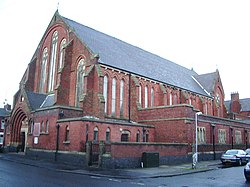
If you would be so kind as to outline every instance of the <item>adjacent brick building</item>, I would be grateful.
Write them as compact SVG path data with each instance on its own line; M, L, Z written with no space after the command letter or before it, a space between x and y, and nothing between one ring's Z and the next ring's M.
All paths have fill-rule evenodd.
M200 75L193 71L132 45L61 16L56 12L44 34L20 82L20 87L14 97L14 106L6 128L6 151L23 151L29 156L43 157L60 161L75 162L85 165L97 164L101 167L115 168L134 167L140 167L143 152L154 152L159 153L159 164L168 164L180 162L188 162L192 160L195 131L195 114L201 110L202 114L198 116L199 160L213 159L218 158L221 152L232 147L246 148L249 143L250 128L249 123L227 118L227 112L224 102L224 93L219 71L211 73Z
M1 121L0 130L0 152L1 152L4 146L4 138L5 130L5 126L10 115L11 109L11 105L7 104L6 105L5 103L4 108L0 108L0 123Z

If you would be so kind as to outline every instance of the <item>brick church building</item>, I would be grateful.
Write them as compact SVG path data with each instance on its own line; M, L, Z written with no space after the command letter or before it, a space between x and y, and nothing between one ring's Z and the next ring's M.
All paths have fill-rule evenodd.
M224 93L219 71L200 75L193 71L132 45L64 17L56 12L48 26L21 80L19 89L14 96L13 109L6 125L5 146L6 151L24 151L27 156L32 156L65 162L77 163L84 165L97 165L104 168L113 168L140 167L143 153L159 153L159 164L166 164L186 162L191 162L195 143L195 122L198 121L198 146L199 160L218 159L222 152L230 148L240 148L245 149L250 144L250 127L247 122L230 118L224 102Z

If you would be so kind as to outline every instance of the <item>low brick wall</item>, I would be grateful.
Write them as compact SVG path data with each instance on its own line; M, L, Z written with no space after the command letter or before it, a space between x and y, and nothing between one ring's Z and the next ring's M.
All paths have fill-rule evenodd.
M26 156L31 158L34 159L43 159L51 161L56 161L62 163L66 163L75 165L79 165L85 167L86 165L86 155L85 153L75 152L58 151L57 154L55 151L51 151L34 149L27 149L26 152Z

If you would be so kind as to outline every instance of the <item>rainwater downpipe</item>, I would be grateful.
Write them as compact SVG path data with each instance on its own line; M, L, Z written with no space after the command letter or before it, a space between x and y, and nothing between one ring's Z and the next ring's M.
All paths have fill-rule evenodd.
M129 117L128 121L131 122L131 73L129 73L129 91L128 98L129 96L128 101L128 117Z

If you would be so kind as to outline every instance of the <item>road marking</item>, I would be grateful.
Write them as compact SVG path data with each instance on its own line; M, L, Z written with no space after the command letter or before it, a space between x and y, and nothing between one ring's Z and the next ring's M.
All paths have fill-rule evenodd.
M101 177L94 176L90 176L91 178L96 179L101 179Z
M139 185L144 186L146 184L143 183L131 182L131 184Z
M121 180L109 178L110 181L119 182L121 182Z

